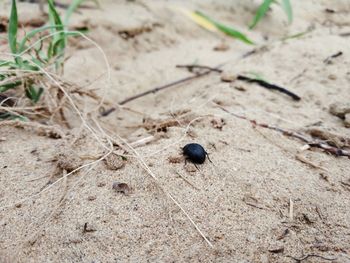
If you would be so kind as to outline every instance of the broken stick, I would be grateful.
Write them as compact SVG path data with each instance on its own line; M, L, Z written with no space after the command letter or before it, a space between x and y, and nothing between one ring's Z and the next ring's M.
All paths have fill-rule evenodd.
M240 75L236 78L239 80L245 81L249 83L255 83L263 87L271 90L275 90L285 94L289 96L294 100L298 101L301 100L301 97L290 91L285 88L278 86L274 84L271 84L265 81L264 80L251 78Z

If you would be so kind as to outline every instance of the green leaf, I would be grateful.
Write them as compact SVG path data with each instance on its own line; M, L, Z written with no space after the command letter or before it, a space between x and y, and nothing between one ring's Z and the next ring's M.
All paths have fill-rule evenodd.
M245 35L239 31L231 27L229 27L223 24L216 21L204 14L198 11L195 12L195 13L200 16L212 23L217 29L226 34L234 38L238 39L247 44L255 45L253 44L256 44Z
M8 61L0 60L0 67L4 67L8 66L12 63L14 62Z
M41 67L45 67L44 66L43 62L38 59L34 57L32 57L31 60L33 63Z
M268 82L262 75L258 73L253 71L248 71L250 72L246 72L246 75L251 76L251 77L256 79L257 80L261 80L267 82Z
M60 17L56 10L52 0L48 0L49 10L49 15L51 26L55 26L57 28L54 28L53 32L57 32L62 31L61 33L57 34L53 36L53 41L51 42L55 43L59 42L59 46L58 46L55 51L54 49L50 50L54 53L49 54L48 58L55 57L57 54L53 52L64 51L66 43L65 33L63 32L64 31L64 27L63 25Z
M59 26L53 25L55 26L49 25L51 26L45 26L35 29L31 31L27 34L25 36L21 41L19 45L19 47L18 52L20 53L24 51L27 47L25 45L27 41L31 38L32 38L37 34L46 30L51 29L57 28L61 26Z
M282 38L281 40L283 41L291 39L299 38L311 32L309 31L311 30L306 30L308 31L298 33L288 36Z
M7 119L11 120L18 119L22 121L28 121L28 118L24 116L18 114L14 114L9 112L0 112L0 120L9 120Z
M18 86L23 82L20 81L16 81L16 82L4 84L0 86L0 93L4 92L10 89L16 88Z
M53 34L55 31L57 34L53 36L53 38L49 45L47 58L50 60L51 58L55 58L55 66L57 71L58 71L62 70L63 66L63 58L67 40L66 37L64 30L64 26L59 15L56 10L52 0L46 0L48 1L49 9L49 15L50 23L52 26L56 26L58 27L53 30Z
M289 24L290 23L292 23L293 19L293 13L292 6L290 2L290 0L282 0L282 7L286 14L287 14Z
M29 86L25 91L27 97L33 101L35 103L37 103L39 100L44 90L41 86L37 91L36 88L33 86Z
M250 25L249 28L252 29L256 26L259 21L264 17L269 9L270 5L275 1L273 0L264 0L264 1L259 7L257 11L253 21Z
M9 30L8 35L10 48L13 54L17 54L17 38L18 20L17 9L16 4L16 0L12 0L11 12L9 22Z
M21 68L32 71L39 71L39 68L31 63L27 60L23 61L23 62L20 68Z

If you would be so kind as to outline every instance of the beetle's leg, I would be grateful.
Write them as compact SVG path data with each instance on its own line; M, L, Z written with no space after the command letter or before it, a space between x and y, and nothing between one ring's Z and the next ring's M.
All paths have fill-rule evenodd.
M198 166L194 163L193 163L197 170L200 172L200 170Z
M206 152L207 157L210 162L213 163L210 158L208 153Z

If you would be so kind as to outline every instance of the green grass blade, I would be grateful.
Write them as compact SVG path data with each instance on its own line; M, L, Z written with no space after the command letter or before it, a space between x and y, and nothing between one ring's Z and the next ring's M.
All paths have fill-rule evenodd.
M4 84L0 86L0 93L4 92L10 89L16 88L18 86L23 82L20 81L16 81L16 82Z
M39 100L44 90L41 86L37 91L36 88L33 86L29 86L31 87L28 87L25 91L27 97L35 103L37 103Z
M0 115L0 120L13 120L18 119L22 121L28 121L28 118L24 116L17 114L15 114L7 112L1 112Z
M302 32L298 33L288 36L282 38L281 41L285 41L291 39L299 38L311 32L309 31L304 31L306 32Z
M54 30L53 31L55 32L64 30L64 27L60 17L56 10L52 0L48 0L49 10L49 17L51 25L51 26L55 26ZM52 49L51 48L52 53L49 53L48 56L49 58L54 57L58 54L54 53L55 51L57 52L64 51L66 43L66 40L65 33L63 32L53 36L53 41L54 43L59 42L59 46L56 50Z
M52 25L59 27L57 30L59 31L64 30L63 24L59 15L54 5L52 0L46 0L48 1L49 9L49 15L51 22Z
M0 67L4 67L8 66L13 62L9 61L0 60Z
M17 54L17 37L18 21L17 8L16 4L16 0L12 0L11 12L9 22L9 30L8 34L9 44L11 50L13 54Z
M26 48L25 43L32 38L37 34L46 30L51 29L59 28L61 26L55 26L57 25L51 26L51 25L49 26L45 26L35 29L31 31L27 34L25 36L21 41L19 45L18 53L19 53L23 52Z
M215 25L217 29L226 34L243 42L247 44L255 45L253 44L256 44L245 35L239 31L231 27L229 27L223 24L216 21L204 14L198 11L196 11L196 14L202 17L210 22L214 25Z
M264 17L269 9L270 5L275 1L273 0L264 0L264 1L260 6L257 11L253 21L250 25L249 28L252 29L257 25L260 20Z
M282 0L282 7L286 14L287 14L289 24L290 23L292 23L293 19L293 11L292 6L290 2L290 0Z
M64 22L65 26L67 26L70 18L71 16L79 6L80 5L82 5L80 4L86 0L73 0L69 7L68 7L67 11L65 15Z
M250 72L246 72L246 75L249 77L253 78L257 80L261 80L267 82L268 82L262 75L258 73L253 71L248 71Z

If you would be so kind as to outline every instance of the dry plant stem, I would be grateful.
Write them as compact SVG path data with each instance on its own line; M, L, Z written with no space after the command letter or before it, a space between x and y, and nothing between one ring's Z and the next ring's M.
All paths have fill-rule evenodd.
M224 71L218 68L208 67L210 66L198 65L192 64L190 65L176 65L176 68L185 68L189 70L191 73L193 70L194 69L203 69L210 70L216 72L221 73Z
M57 84L57 86L69 101L81 120L83 124L92 134L95 138L101 145L104 148L108 149L101 140L101 139L88 124L86 120L76 105L73 99L72 98L59 82L53 77L44 69L37 64L32 62L32 64L36 65L56 86Z
M17 80L25 78L29 78L36 75L39 75L39 73L27 73L22 75L21 75L8 78L7 78L4 80L0 81L0 86L1 86L15 82Z
M312 167L318 169L328 172L329 172L329 170L310 161L300 153L298 154L297 155L296 153L295 158L298 160L306 164L307 164Z
M118 103L119 105L123 105L129 102L153 93L153 94L159 91L172 87L201 77L207 75L213 71L211 70L207 70L201 73L200 73L193 76L186 77L162 86L160 86L144 92L128 98ZM101 116L107 116L111 113L116 110L116 106L111 108L101 113Z
M201 190L197 187L182 175L180 172L176 171L174 172L181 177L184 181L196 190Z
M225 112L237 118L243 119L248 121L254 125L255 126L257 126L277 131L289 137L293 137L298 139L306 143L312 147L315 147L320 148L331 154L332 154L338 157L339 156L346 156L350 158L350 151L345 150L331 146L323 142L314 141L308 138L303 135L293 131L289 131L276 126L269 125L264 123L259 123L255 120L248 119L247 117L231 112L225 108L216 103L215 104L215 105Z
M297 160L305 164L308 164L310 167L322 170L328 172L329 172L327 169L314 163L310 161L300 153L296 153L289 150L285 147L282 146L278 144L273 140L271 139L258 129L255 130L267 140L274 145L275 145L284 151L293 155L294 155Z
M97 160L86 164L82 165L79 167L68 173L57 180L53 183L49 185L45 188L43 189L39 192L27 197L20 200L13 204L8 205L0 207L0 210L8 208L13 207L17 204L26 202L27 201L38 196L47 191L57 184L62 180L63 180L72 174L86 167L90 166L88 170L85 172L87 173L93 169L98 163L105 159L108 155L112 153L112 150L110 150L110 151ZM0 123L1 125L1 121Z
M63 177L64 179L62 183L63 185L63 191L57 205L54 208L47 218L41 223L39 229L32 234L31 237L30 236L28 240L31 245L32 245L36 242L39 234L44 228L46 223L53 217L59 208L59 207L64 203L68 188L67 183L67 177L64 175L68 174L66 170L63 170Z
M152 135L153 136L149 136L141 139L134 142L130 143L131 146L135 148L145 145L158 139L156 137Z
M51 217L55 216L55 214L57 210L63 203L68 192L67 179L68 177L72 172L68 174L66 170L63 170L63 174L61 178L53 183L54 184L63 179L64 191L57 206L56 207L50 214L44 222L42 223L40 228L36 231L34 235L32 235L32 238L28 239L28 240L30 244L34 244L37 239L38 233L44 229L45 225ZM86 173L81 176L77 181L69 190L70 191L72 191L83 179L98 163L98 161L94 162L93 161L93 165L86 171ZM99 160L101 161L108 156L111 152L113 148L113 144L109 139L108 142L111 149L111 151ZM46 190L46 189L47 188L43 189Z
M294 93L290 91L285 88L275 85L259 79L254 79L239 75L237 78L239 80L245 81L249 83L256 83L262 87L272 90L275 90L285 94L289 96L293 99L297 101L301 100L301 98L297 95Z
M157 87L141 93L130 97L118 103L118 105L123 105L129 102L150 94L155 93L162 90L190 81L201 77L207 75L213 71L220 72L220 68L226 63L222 63L215 67L200 66L196 65L197 69L199 67L209 69L204 71L193 76L186 77L167 84L162 86ZM246 58L256 53L257 51L258 50L254 49L250 51L245 53L240 57L238 58L237 62L242 59ZM102 111L101 116L107 116L111 113L116 110L116 107L113 107L103 112ZM192 65L190 66L193 68L196 66Z
M178 203L171 193L170 193L163 187L159 181L158 177L154 174L138 152L126 141L118 135L116 133L116 135L120 141L124 144L134 153L135 157L139 162L141 166L151 177L156 183L159 188L176 204L188 219L198 232L201 236L207 243L209 246L213 248L212 244L206 237L195 222L193 220L190 216L185 210L182 206L182 205ZM113 138L101 129L105 136L113 140ZM97 121L96 124L98 124Z
M331 261L336 260L336 258L330 258L324 257L320 255L314 254L310 254L306 255L300 258L295 257L291 256L286 256L293 259L299 263L309 258L313 257L322 258L320 259Z
M24 55L26 53L44 40L58 34L65 33L72 33L80 35L82 37L94 45L100 52L101 53L104 60L106 66L107 78L107 82L108 86L110 86L111 80L111 68L106 55L102 48L94 41L88 37L84 34L78 31L69 31L61 30L63 31L59 31L51 33L39 39L27 48L20 53L16 54L1 52L1 54L7 55L11 57L20 57ZM33 65L35 65L52 80L61 88L59 83L56 82L50 74L50 73L46 71L41 67L35 63L32 62ZM103 95L99 104L96 108L95 110L98 110L103 103L104 99L106 95L106 89L103 90ZM72 106L75 107L75 105Z

